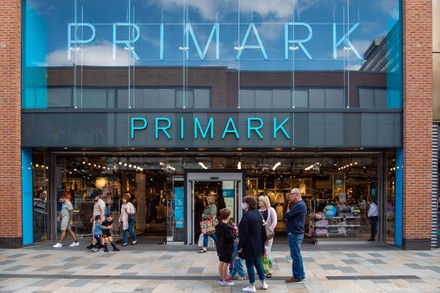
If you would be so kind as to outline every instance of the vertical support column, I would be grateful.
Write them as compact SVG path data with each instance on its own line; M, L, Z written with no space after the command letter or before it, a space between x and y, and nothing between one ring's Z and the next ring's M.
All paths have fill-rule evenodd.
M403 249L431 249L431 243L432 159L431 147L432 143L432 54L432 0L402 0L403 32L403 103L404 107L403 116L403 150L404 154L403 177Z
M0 215L0 248L17 248L22 246L22 211L21 164L21 45L22 23L21 0L2 0L0 12L0 163Z

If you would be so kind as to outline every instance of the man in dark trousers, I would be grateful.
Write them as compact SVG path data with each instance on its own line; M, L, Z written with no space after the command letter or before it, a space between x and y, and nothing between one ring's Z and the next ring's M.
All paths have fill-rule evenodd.
M286 223L286 229L288 233L288 240L292 262L292 273L294 275L285 282L289 283L301 283L305 279L305 275L302 257L300 249L301 244L304 238L305 224L305 220L307 212L307 207L302 198L301 191L297 188L293 188L290 193L290 199L293 204L289 211L284 214L284 218Z

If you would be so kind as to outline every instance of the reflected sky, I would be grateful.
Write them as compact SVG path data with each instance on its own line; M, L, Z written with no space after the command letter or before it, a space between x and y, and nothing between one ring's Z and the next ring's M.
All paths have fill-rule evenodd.
M385 36L399 20L399 0L239 0L93 0L27 0L26 5L26 51L32 49L34 53L26 53L26 66L61 66L84 65L109 66L225 66L232 69L249 70L357 70L365 62L364 53L373 40Z

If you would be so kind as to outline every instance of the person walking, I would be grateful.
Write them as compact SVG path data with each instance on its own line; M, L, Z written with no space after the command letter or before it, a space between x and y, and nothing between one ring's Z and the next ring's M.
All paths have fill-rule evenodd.
M127 246L128 244L128 238L127 231L131 236L133 240L132 243L134 246L137 242L137 237L135 233L134 234L135 214L135 208L133 204L129 201L129 197L125 194L122 199L121 213L120 214L119 221L121 224L123 235L123 241L122 246Z
M249 286L242 289L245 292L256 292L255 281L256 278L255 273L255 268L257 272L262 285L261 289L265 290L269 287L265 280L264 268L261 262L261 258L264 254L264 245L266 238L263 227L262 218L261 214L257 209L258 204L254 196L249 195L244 197L242 200L242 208L245 212L239 224L239 234L238 253L245 260L249 281Z
M377 226L379 217L378 216L378 206L375 200L373 198L372 200L369 207L368 214L368 218L370 219L371 229L371 235L370 239L367 240L369 241L375 241L375 237L377 233Z
M102 194L101 190L98 190L98 195L97 193L94 199L93 213L91 218L90 219L90 223L92 223L92 235L94 235L95 222L95 218L99 215L101 220L104 219L105 209L106 206L104 200L102 200ZM95 247L96 243L96 241L94 237L92 237L92 242L88 247L87 245L87 249L91 249Z
M207 199L207 205L204 210L202 216L202 223L204 222L211 221L212 225L215 226L217 222L217 207L215 203L215 197L213 196L208 196ZM203 238L203 247L197 252L200 253L205 253L207 252L208 242L208 238L210 237L216 242L216 238L215 231L204 231L202 228Z
M288 283L301 283L305 278L305 274L304 270L303 261L300 249L301 244L304 238L305 226L305 220L307 212L307 207L302 198L301 191L297 188L293 188L290 192L290 199L293 204L289 211L284 214L286 229L288 233L288 242L290 250L290 254L292 259L292 277L285 281Z
M75 234L72 230L71 228L73 216L73 206L69 199L67 198L67 194L62 194L59 200L62 204L61 211L59 215L58 216L57 221L61 223L60 224L61 234L59 242L52 246L55 248L60 248L64 245L61 244L66 237L66 231L70 234L74 241L73 243L68 246L73 247L79 246L79 243Z
M260 208L259 210L267 225L274 232L277 224L277 215L275 209L271 206L269 197L265 195L261 195L258 199ZM270 270L272 263L271 253L271 249L273 244L273 239L265 241L265 254L262 259L267 258L262 262L267 279L272 277Z

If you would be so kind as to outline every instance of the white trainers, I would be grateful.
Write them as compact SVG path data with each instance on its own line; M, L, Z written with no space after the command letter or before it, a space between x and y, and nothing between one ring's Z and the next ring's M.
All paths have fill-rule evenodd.
M56 243L56 244L52 246L55 248L61 248L63 245L60 243Z
M265 290L269 288L268 284L265 282L263 282L262 285L261 289Z
M234 283L229 281L230 280L225 280L223 281L222 281L220 285L223 286L235 286L235 285Z
M73 243L68 246L70 247L78 247L79 246L79 242L77 241L78 242L73 242Z
M136 240L131 243L134 245L136 245L137 241L138 240Z
M256 292L256 288L255 287L251 287L249 286L245 288L242 288L242 291L247 292Z

